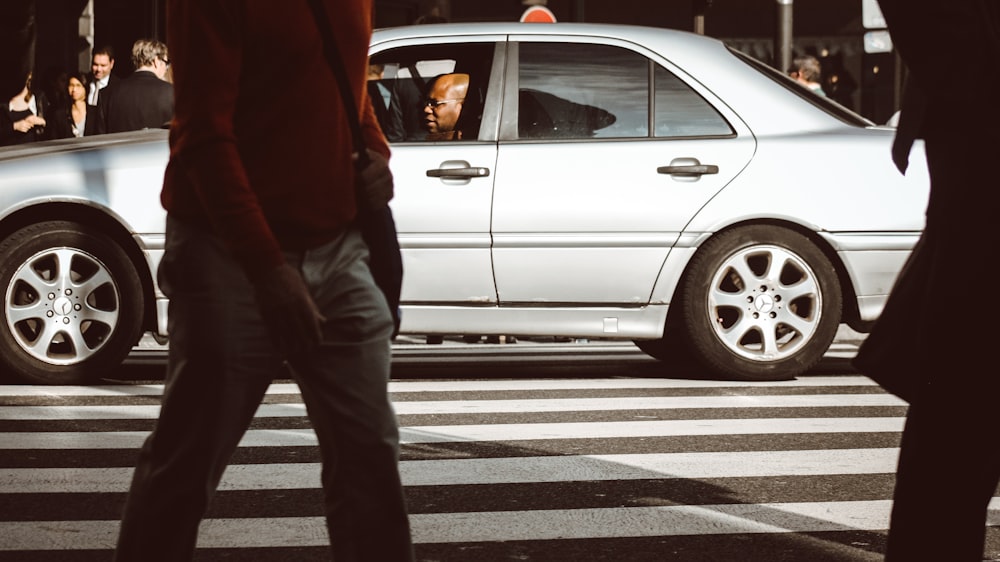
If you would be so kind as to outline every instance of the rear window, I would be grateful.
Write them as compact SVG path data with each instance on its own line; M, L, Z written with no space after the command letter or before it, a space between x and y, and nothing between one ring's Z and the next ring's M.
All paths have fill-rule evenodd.
M738 58L762 74L799 96L807 100L828 113L848 124L860 127L874 126L876 124L869 120L829 98L817 95L802 87L790 77L768 65L736 49L729 47L730 51L735 54Z

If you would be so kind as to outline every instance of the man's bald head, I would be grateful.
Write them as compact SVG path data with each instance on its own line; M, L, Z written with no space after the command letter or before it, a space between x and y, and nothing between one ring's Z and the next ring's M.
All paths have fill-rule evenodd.
M451 136L454 131L462 109L469 87L469 75L461 73L451 73L438 76L429 87L428 94L424 109L425 115L425 127L431 135Z

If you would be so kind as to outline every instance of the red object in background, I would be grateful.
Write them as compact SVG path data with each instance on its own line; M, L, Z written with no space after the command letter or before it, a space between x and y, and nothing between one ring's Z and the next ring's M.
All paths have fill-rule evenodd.
M534 6L527 8L520 18L520 22L535 23L555 23L556 19L554 15L547 7L541 6Z

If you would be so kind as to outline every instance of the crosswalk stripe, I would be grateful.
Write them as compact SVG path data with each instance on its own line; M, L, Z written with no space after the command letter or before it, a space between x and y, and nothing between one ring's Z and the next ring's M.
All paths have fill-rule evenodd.
M398 415L424 414L569 412L580 411L737 408L782 408L805 407L820 408L843 407L872 407L905 406L906 402L890 394L827 394L821 395L712 396L576 398L568 399L474 400L409 401L393 403ZM14 406L0 407L0 420L41 420L64 419L82 420L155 419L159 413L159 405L69 405L65 406ZM300 417L305 415L305 404L262 404L255 415L262 418L281 417Z
M869 378L862 376L810 376L787 381L727 381L671 379L569 379L495 380L413 381L390 381L388 387L390 393L415 392L458 392L491 390L504 391L561 390L658 389L724 388L839 387L857 386L877 389L877 385ZM84 397L107 396L151 396L162 395L163 384L143 385L48 386L44 387L15 385L0 386L0 397ZM298 394L298 386L292 383L274 383L269 388L267 394Z
M404 461L400 463L401 476L405 486L479 485L676 478L720 478L893 473L899 452L894 448L858 449L644 454L627 454ZM22 469L0 469L0 489L14 494L49 493L110 493L127 491L133 468L26 468ZM319 488L320 465L316 463L283 463L264 465L250 464L229 466L219 486L219 491Z
M458 425L407 426L400 428L400 443L407 444L463 442L479 441L484 442L568 439L722 435L729 434L784 434L884 432L901 432L905 419L900 417L856 417L852 418L795 418L664 420L645 421ZM149 431L112 431L108 432L12 432L0 434L0 450L49 449L116 449L139 448ZM247 447L313 446L317 444L314 432L308 428L296 429L264 429L247 431L239 446Z
M559 539L783 533L805 533L860 530L879 531L887 528L891 503L888 499L868 501L732 504L556 510L415 514L410 517L415 544L497 541L555 540ZM200 528L198 548L255 548L279 545L286 547L325 546L328 542L325 521L320 517L206 519ZM0 522L0 536L7 538L0 546L0 551L113 549L120 523L116 521L35 521L29 522ZM1000 525L1000 498L994 497L989 506L989 525Z

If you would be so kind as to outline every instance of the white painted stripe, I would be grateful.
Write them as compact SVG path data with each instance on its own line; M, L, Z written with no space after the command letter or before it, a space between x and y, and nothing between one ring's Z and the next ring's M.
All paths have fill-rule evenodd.
M890 394L827 394L821 395L733 396L629 397L550 399L414 401L393 403L398 415L568 412L628 410L740 408L788 408L805 407L809 408L906 406L906 402ZM0 407L0 420L90 420L155 419L159 413L159 405L82 405L78 406L14 406ZM306 415L304 404L261 404L255 415L261 418L302 417Z
M421 514L410 515L414 543L419 544L494 541L580 539L593 538L792 533L856 530L881 531L887 529L891 504L888 500L849 502L779 503L749 505L739 504L562 510ZM328 544L324 519L319 517L286 517L282 518L208 519L201 524L198 545L200 549L322 546ZM119 528L119 521L33 521L29 522L0 522L1 550L108 550L114 548ZM1000 527L1000 498L992 498L987 525Z
M707 478L885 474L895 472L898 453L897 448L875 448L871 449L633 454L404 461L399 464L404 486L480 485L588 481L611 481L674 478L688 479ZM67 493L110 493L127 491L133 468L16 468L0 470L0 494ZM318 463L233 465L228 467L219 486L220 490L310 489L320 487Z
M526 380L404 381L391 381L388 387L390 392L451 392L476 391L564 390L615 389L722 388L767 387L813 387L878 386L865 376L810 376L788 381L762 381L758 382L669 379L572 379ZM0 385L0 397L46 397L137 396L160 395L163 391L163 384L153 385L54 386ZM267 390L268 394L298 394L298 385L287 383L275 383Z
M588 438L610 438L766 434L901 432L905 419L901 417L873 417L869 418L799 418L647 421L466 425L410 426L400 428L401 443L408 444L460 442L575 439ZM124 449L139 448L149 431L123 431L119 432L20 432L0 433L0 450L31 449ZM249 430L239 445L245 447L311 446L318 444L311 428Z
M605 379L497 380L414 381L394 381L389 383L389 391L394 392L452 392L477 391L567 390L640 389L738 388L825 387L864 386L878 387L871 379L863 376L839 376L813 377L809 376L787 381L727 381L672 379L625 379L621 378Z
M12 385L8 386L0 385L0 398L7 397L46 397L57 398L74 397L159 396L163 394L164 384L151 384L149 385L104 385L82 386L46 386ZM276 383L271 385L267 391L268 394L299 394L298 385L291 383Z

